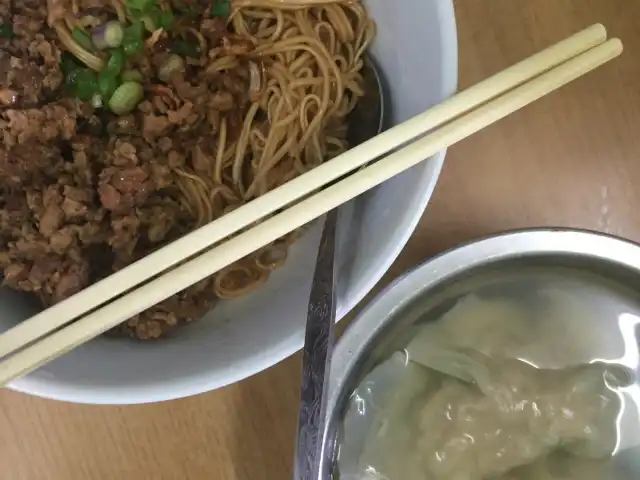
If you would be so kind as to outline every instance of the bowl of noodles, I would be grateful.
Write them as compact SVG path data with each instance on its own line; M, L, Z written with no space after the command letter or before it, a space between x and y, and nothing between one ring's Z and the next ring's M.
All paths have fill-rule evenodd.
M190 232L349 149L349 115L367 94L362 68L368 56L379 67L384 87L386 126L402 123L455 91L457 54L453 8L450 0L405 1L402 7L383 0L50 0L44 9L40 0L0 0L0 237L0 264L2 276L0 329L4 330L123 268ZM182 397L218 388L268 368L300 348L321 223L311 224L132 318L104 335L9 385L16 390L49 398L88 403L142 403ZM338 279L338 319L351 309L381 277L407 241L428 202L443 163L444 152L342 207Z

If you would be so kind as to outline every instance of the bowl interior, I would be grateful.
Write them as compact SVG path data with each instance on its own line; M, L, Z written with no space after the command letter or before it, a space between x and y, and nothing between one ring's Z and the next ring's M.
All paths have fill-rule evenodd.
M409 272L371 302L341 338L336 348L331 368L330 396L325 441L326 454L323 479L336 461L341 472L349 478L362 468L358 461L371 434L376 413L389 394L402 390L397 379L404 374L404 356L399 360L401 367L392 355L403 350L411 340L425 333L425 326L451 312L465 310L456 319L469 325L467 331L457 330L456 345L472 347L490 344L503 347L507 357L522 358L542 369L562 369L594 362L604 362L622 366L632 383L616 390L621 402L617 431L616 457L608 468L617 472L616 478L638 478L640 448L639 411L640 361L638 342L640 334L640 295L635 287L640 276L640 249L638 245L610 237L582 232L533 231L498 236L463 246L442 255ZM510 323L493 323L497 328L489 329L493 320L504 322L504 318L487 317L488 308L479 314L478 302L494 302L493 306L517 308L527 316L508 315ZM472 327L477 320L482 327ZM500 316L498 308L491 313Z
M319 221L293 246L286 266L274 273L266 285L258 291L237 300L221 302L202 319L165 341L147 343L116 339L98 338L10 385L13 389L50 398L89 403L135 403L165 400L204 392L245 378L274 364L295 352L302 345L308 298L321 228ZM453 8L450 0L406 0L404 8L399 8L386 0L366 0L369 11L379 27L377 37L370 52L380 69L386 88L387 125L392 125L404 121L445 98L455 90L457 53ZM431 159L353 201L341 210L338 319L352 308L379 280L403 247L423 212L441 169L444 151ZM34 313L36 307L21 295L4 290L0 292L0 330L4 330Z
M463 273L420 293L390 315L389 327L381 331L358 363L345 391L331 421L336 426L339 449L336 460L341 477L354 478L368 465L372 468L393 468L376 455L380 451L367 449L373 435L387 436L375 421L390 397L409 390L421 378L405 367L405 356L400 353L418 336L423 353L431 342L447 342L446 335L439 337L431 324L449 315L449 328L455 321L458 326L457 336L448 338L457 346L471 348L499 347L506 357L521 358L540 369L565 369L594 362L613 363L630 381L615 392L621 403L616 422L616 456L607 466L607 472L617 471L616 479L637 478L640 464L637 459L640 446L638 402L639 372L638 340L640 333L640 294L629 286L629 277L637 280L638 272L596 260L580 260L550 255L501 263ZM402 443L406 438L389 433L389 437ZM426 333L436 334L437 340L430 340ZM412 421L413 416L392 418ZM615 478L604 474L597 478ZM418 415L418 410L412 410L411 415Z

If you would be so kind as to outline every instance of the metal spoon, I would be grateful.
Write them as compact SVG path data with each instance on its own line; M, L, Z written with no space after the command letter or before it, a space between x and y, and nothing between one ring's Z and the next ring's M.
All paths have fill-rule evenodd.
M336 314L336 297L335 293L336 277L335 255L338 226L338 209L334 209L327 214L321 238L310 296L303 352L303 365L297 441L294 465L294 480L313 480L320 460L322 423L326 406L325 385L328 380L329 368L334 342L334 326ZM357 145L375 136L382 130L384 113L382 83L376 67L371 59L365 58L363 73L365 94L348 118L348 139L351 146Z

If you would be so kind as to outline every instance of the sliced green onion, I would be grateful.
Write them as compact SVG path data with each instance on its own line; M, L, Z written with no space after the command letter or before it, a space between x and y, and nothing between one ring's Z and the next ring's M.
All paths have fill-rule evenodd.
M139 20L143 14L143 13L137 10L133 9L127 7L127 15L130 19Z
M136 54L142 49L144 37L144 26L140 21L126 27L123 35L122 44L125 54L130 55Z
M72 29L71 34L72 38L74 39L76 43L86 50L91 52L95 50L95 47L90 36L86 32L81 29L76 27Z
M174 22L174 16L172 12L168 10L164 11L159 11L158 16L156 22L160 28L162 28L166 30L171 28Z
M144 78L141 72L137 70L133 69L129 70L126 70L122 72L121 77L122 82L133 81L140 83L143 83Z
M139 40L132 40L125 43L123 43L123 47L124 51L127 55L133 55L140 52L141 51L143 46L143 42Z
M166 83L170 81L172 74L185 70L185 63L184 59L180 56L176 54L171 54L162 65L158 68L158 78Z
M149 10L145 16L140 19L145 23L145 25L149 31L153 31L159 28L162 28L166 30L171 28L173 24L174 20L174 16L172 12L168 10L161 10L155 6Z
M144 39L144 25L140 22L136 22L127 27L132 34L133 35L140 39Z
M79 69L83 69L83 66L79 64L76 58L69 52L66 51L61 54L60 66L63 73L65 77L69 75L73 72Z
M176 54L184 57L185 56L196 58L200 56L199 46L195 44L181 39L177 39L172 43L171 47L171 51Z
M77 73L80 70L74 70L64 74L66 75L64 77L65 88L69 93L75 96L76 79Z
M85 101L90 101L95 93L99 91L97 79L95 72L87 68L79 69L74 72L73 79L73 91L78 99Z
M11 38L14 36L14 32L11 24L0 24L0 37L7 38Z
M132 11L142 12L143 13L148 11L152 7L156 6L156 0L126 0L125 4L127 8Z
M156 30L158 28L155 23L152 17L148 14L146 14L140 18L140 20L146 29L147 31L152 32Z
M102 70L98 75L98 84L100 93L102 98L106 100L110 99L115 91L118 87L120 82L118 80L117 76L111 74L106 70Z
M119 49L116 49L112 51L104 69L111 75L116 76L120 74L124 66L125 62L125 55L123 50Z
M108 104L111 111L118 115L123 115L129 113L134 110L138 103L142 100L144 93L142 85L136 82L129 81L122 84L118 87L111 97Z
M218 16L225 17L229 16L230 12L230 4L229 0L213 0L211 7L211 12L212 16Z
M92 33L92 37L93 43L98 49L103 50L120 46L123 43L124 31L122 24L118 21L114 20L106 23L95 28Z
M77 96L76 87L78 73L86 70L86 67L80 64L74 56L70 53L65 51L61 54L60 67L64 76L64 80L66 89L71 95Z

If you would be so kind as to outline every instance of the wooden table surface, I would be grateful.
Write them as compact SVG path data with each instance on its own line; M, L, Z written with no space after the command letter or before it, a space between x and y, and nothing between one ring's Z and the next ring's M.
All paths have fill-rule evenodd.
M456 0L460 56L460 87L465 87L590 24L601 21L626 44L623 57L450 149L440 182L422 223L385 281L439 251L469 239L505 229L534 226L568 226L595 229L640 241L640 139L640 0ZM202 479L276 480L290 478L298 395L299 359L298 355L242 383L193 398L146 406L110 407L81 406L37 399L5 390L0 393L0 480L145 480Z

